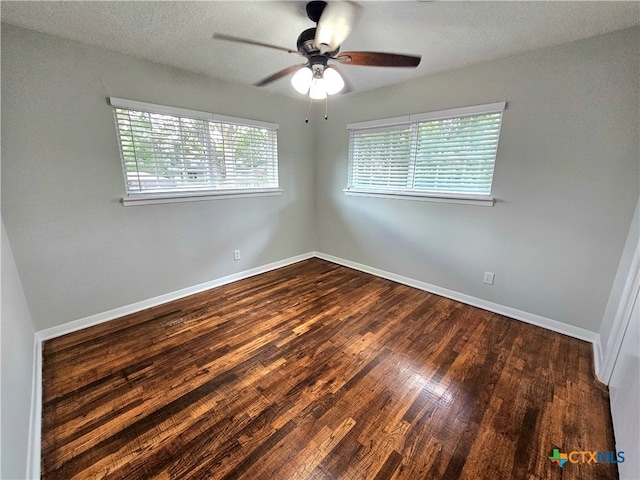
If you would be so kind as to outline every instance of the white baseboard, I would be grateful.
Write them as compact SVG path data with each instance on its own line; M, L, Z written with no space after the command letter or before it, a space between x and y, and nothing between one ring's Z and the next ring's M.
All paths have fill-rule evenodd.
M314 257L314 252L306 253L233 274L152 298L79 319L36 332L41 341L54 338L134 313L197 293L273 270Z
M36 332L34 344L34 368L32 384L32 398L29 439L27 458L27 479L40 479L42 393L42 347L43 341L51 339L146 309L216 287L247 278L314 257L314 251L303 254L223 277L197 285L124 306Z
M400 283L519 320L579 339L593 343L597 364L602 358L602 354L598 334L588 330L517 309L492 302L400 275L317 251L303 254L230 275L121 307L36 332L37 340L41 342L134 313L216 287L247 278L314 257L317 257L338 264Z
M57 326L36 332L34 346L35 363L34 367L30 427L30 436L27 471L29 479L40 479L40 458L42 395L42 342L47 340L99 324L174 300L286 266L300 261L315 257L387 279L503 315L592 343L594 347L595 368L598 373L602 356L599 337L597 333L513 308L491 302L448 289L320 252L310 252L234 274L193 286L73 321Z
M599 334L597 334L597 338L593 342L594 371L595 374L598 380L602 382L601 371L602 373L603 354L601 342L601 338Z
M27 452L26 478L30 480L33 479L40 479L41 441L42 390L42 342L36 333L34 336L34 362L32 378L32 382L31 403Z
M413 287L496 313L553 331L575 338L589 342L595 346L599 344L599 334L588 330L510 307L495 303L448 289L365 265L320 252L315 252L315 256L329 261Z

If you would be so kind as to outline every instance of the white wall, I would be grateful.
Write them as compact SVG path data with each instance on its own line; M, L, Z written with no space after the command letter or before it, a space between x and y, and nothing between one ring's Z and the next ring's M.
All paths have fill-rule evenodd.
M636 28L523 54L376 90L342 97L330 102L330 121L321 121L317 134L319 139L317 153L316 206L317 249L322 252L598 333L639 193L639 72L638 49L640 29ZM348 134L346 123L492 102L507 100L492 191L498 202L490 207L346 196ZM493 287L482 283L484 270L496 273Z
M2 25L2 213L34 321L39 330L171 292L314 250L312 130L305 124L306 106L303 102L228 83L16 27ZM106 102L108 95L278 123L281 196L234 199L146 206L124 207L118 201L125 193L111 107ZM233 262L233 249L241 249L242 260Z
M1 380L1 430L0 434L1 452L0 478L5 480L26 478L29 423L34 354L34 340L35 328L31 319L10 245L2 222L1 255L2 268L1 279L1 358L2 371Z

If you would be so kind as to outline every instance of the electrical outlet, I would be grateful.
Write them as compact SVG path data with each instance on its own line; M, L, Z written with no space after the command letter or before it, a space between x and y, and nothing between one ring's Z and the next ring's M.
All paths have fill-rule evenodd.
M236 261L240 260L241 256L240 255L240 250L234 250L234 261Z
M496 275L492 272L485 272L483 282L486 284L493 285L494 281L494 276Z

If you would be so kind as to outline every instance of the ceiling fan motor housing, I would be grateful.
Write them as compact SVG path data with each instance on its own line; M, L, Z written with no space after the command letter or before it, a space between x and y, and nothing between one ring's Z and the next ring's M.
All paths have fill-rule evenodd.
M317 26L304 30L297 38L297 51L260 41L252 40L221 34L214 34L214 38L245 44L255 45L304 56L307 61L305 65L294 65L286 68L254 84L256 86L264 86L294 72L299 73L305 77L311 72L314 78L324 78L324 74L330 60L346 65L374 66L379 67L417 67L420 62L420 56L406 55L378 52L345 52L338 56L341 45L347 37L359 17L360 6L351 1L336 1L327 8L327 2L320 0L309 1L306 7L307 15ZM334 67L326 72L330 77L334 74L340 77L338 68Z
M315 47L314 42L316 30L315 27L304 30L299 36L297 40L297 48L299 52L306 56L311 55L315 53L319 53L319 50Z
M331 57L334 57L339 51L339 47L331 52L321 53L319 49L315 45L316 28L314 27L305 30L300 34L297 40L297 47L298 51L308 58L311 63L319 63L319 61L313 62L311 58L320 57L324 59L323 63L326 65L327 60Z
M319 23L318 22L328 2L319 0L315 0L309 2L306 7L307 16L315 23Z

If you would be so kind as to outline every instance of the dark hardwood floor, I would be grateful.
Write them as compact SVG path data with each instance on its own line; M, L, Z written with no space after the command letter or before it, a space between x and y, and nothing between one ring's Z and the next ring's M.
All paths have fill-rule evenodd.
M45 342L43 376L42 477L48 479L389 479L617 479L616 464L565 464L562 469L548 458L554 452L614 450L607 390L594 379L590 344L463 304L318 259L312 259Z

